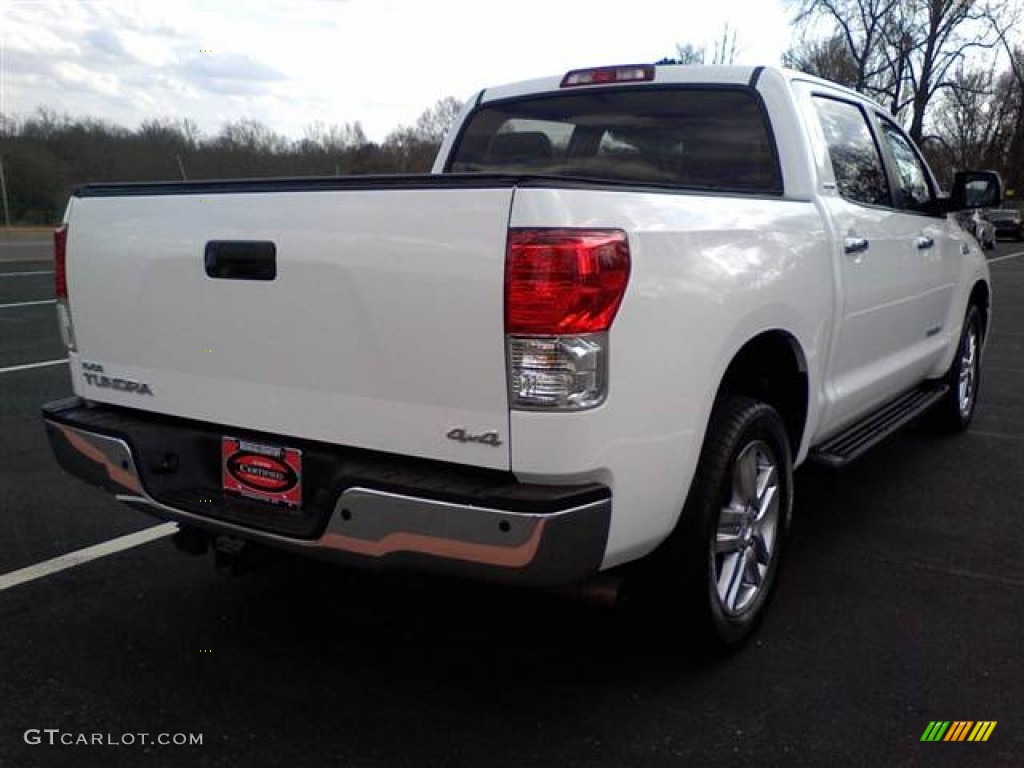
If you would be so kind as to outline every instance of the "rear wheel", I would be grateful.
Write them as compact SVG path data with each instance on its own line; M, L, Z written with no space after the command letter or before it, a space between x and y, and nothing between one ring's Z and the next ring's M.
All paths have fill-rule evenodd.
M713 411L697 470L677 528L662 552L661 578L668 589L662 608L679 615L687 631L702 649L721 651L737 647L752 633L761 620L775 585L781 554L791 515L793 494L791 454L783 423L777 412L767 404L744 397L726 396L719 399Z
M971 305L966 314L958 347L953 361L944 379L950 391L935 406L932 418L934 424L945 431L958 432L966 430L971 422L976 407L981 375L981 351L983 339L983 327L980 311L976 305Z

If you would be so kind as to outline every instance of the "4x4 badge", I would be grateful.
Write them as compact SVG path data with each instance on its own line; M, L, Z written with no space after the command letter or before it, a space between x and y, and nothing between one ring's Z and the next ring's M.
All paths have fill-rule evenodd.
M463 428L454 428L445 435L448 439L464 443L477 443L495 447L503 445L496 431L490 431L477 435L470 434Z

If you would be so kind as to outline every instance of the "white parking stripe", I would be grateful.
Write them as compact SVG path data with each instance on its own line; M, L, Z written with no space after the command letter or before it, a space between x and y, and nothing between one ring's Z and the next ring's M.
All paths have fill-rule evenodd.
M16 308L21 307L55 304L57 300L38 300L40 301L19 302L21 303L4 304L0 305L0 309Z
M0 248L36 247L45 246L53 246L53 241L26 241L24 242L14 242L0 243Z
M82 549L5 574L0 575L0 591L28 582L116 553L139 546L175 533L178 526L174 523L165 523Z
M0 374L20 371L64 364L68 363L68 358L63 359L46 361L35 363L26 364L4 368L0 368Z
M0 272L0 278L13 277L19 277L41 275L51 275L55 273L52 269L48 271L36 271L14 272Z
M1022 256L1024 256L1024 251L1020 252L1014 253L987 260L989 264L996 263L1015 258Z
M1024 442L1024 437L1017 435L980 430L971 428L967 434L978 436L1015 441L1018 442Z

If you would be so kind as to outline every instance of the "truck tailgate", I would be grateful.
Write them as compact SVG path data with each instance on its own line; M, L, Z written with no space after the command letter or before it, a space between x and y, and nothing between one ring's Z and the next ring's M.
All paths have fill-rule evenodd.
M513 188L371 188L205 193L184 188L171 194L81 195L73 199L69 220L67 256L68 286L78 352L71 357L75 391L87 399L269 433L499 469L509 468L508 422L503 319L504 252ZM203 255L210 241L261 241L274 244L276 274L271 280L208 276ZM452 439L447 434L462 429L464 435L497 434L483 442ZM147 385L143 388L111 386L114 379Z

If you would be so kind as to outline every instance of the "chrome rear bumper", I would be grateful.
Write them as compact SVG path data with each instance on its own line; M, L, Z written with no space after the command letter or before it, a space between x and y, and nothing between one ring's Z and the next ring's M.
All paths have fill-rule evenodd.
M331 486L343 485L324 508L325 523L310 537L283 534L218 517L220 499L212 494L202 512L169 502L181 494L153 492L150 480L167 485L164 477L147 478L154 457L140 454L140 448L133 444L133 433L139 433L147 445L164 442L153 438L168 429L167 445L197 444L203 434L221 435L225 429L211 425L178 425L156 416L86 405L80 401L65 401L44 407L44 419L54 453L65 470L112 493L120 501L157 516L216 533L228 534L347 564L366 567L401 567L445 572L468 577L539 586L551 586L581 581L597 572L604 556L611 513L611 495L604 489L581 485L575 493L560 489L553 507L549 487L521 485L508 490L509 477L500 478L502 493L516 499L515 509L479 504L480 489L475 487L473 499L429 498L411 484L404 489L391 471L388 488L332 479ZM249 504L258 513L273 517L274 506ZM537 494L541 511L528 511L531 494ZM304 492L304 497L325 496L325 488ZM185 443L175 430L188 432Z

